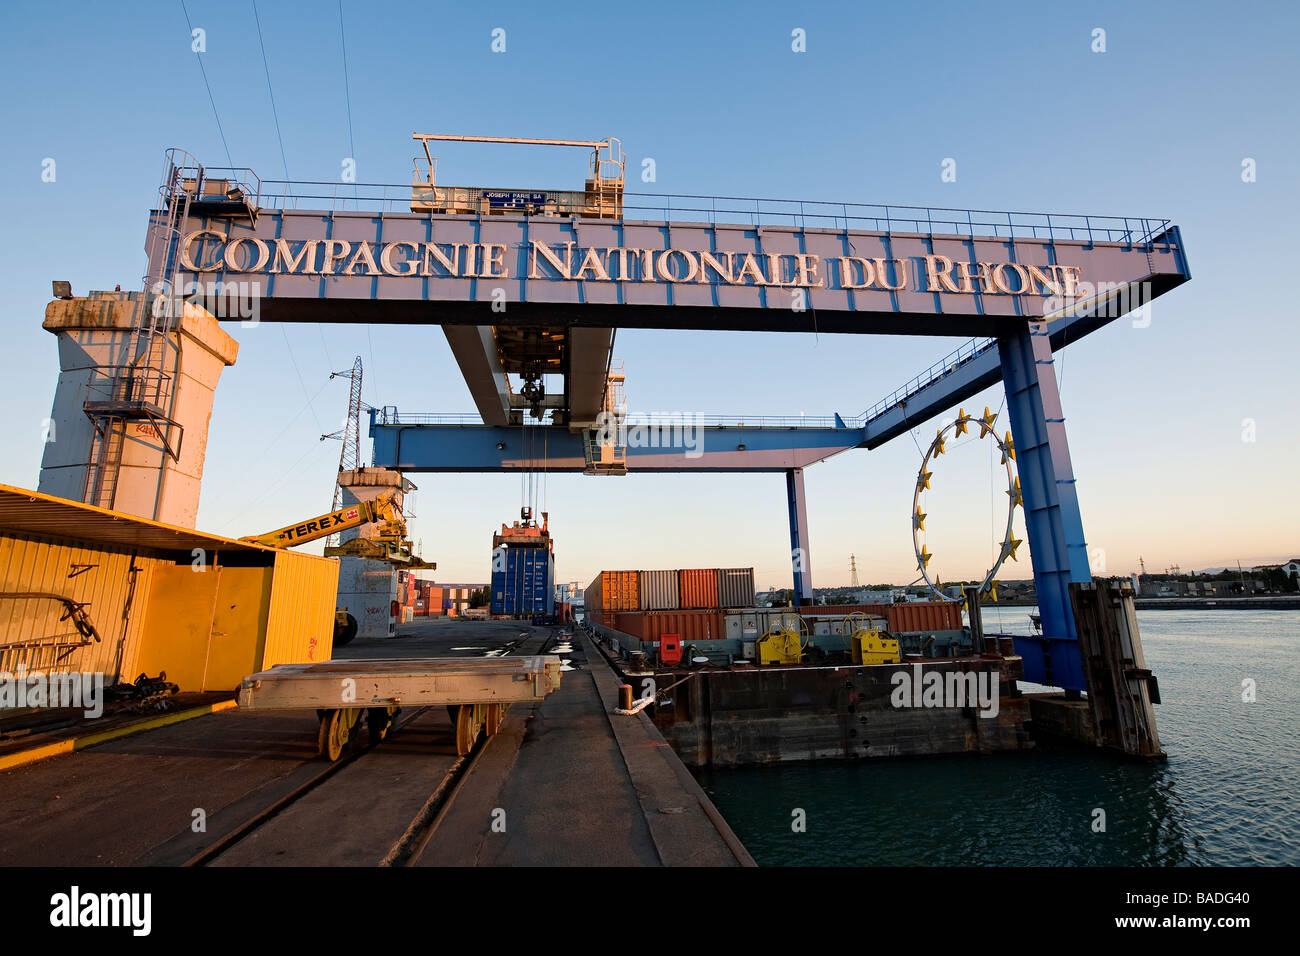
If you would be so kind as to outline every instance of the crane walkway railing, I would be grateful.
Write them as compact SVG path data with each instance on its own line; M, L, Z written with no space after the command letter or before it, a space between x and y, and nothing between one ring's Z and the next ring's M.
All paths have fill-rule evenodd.
M1025 212L725 196L627 192L623 194L623 220L662 220L736 225L855 230L870 232L1116 243L1145 246L1159 240L1173 222L1164 218ZM308 181L260 180L258 200L263 208L313 211L390 213L411 212L412 184L353 183ZM580 191L536 189L438 186L442 189L475 195L540 193L555 197L584 194ZM582 216L582 208L558 209L561 215ZM520 209L498 208L492 214L520 214Z
M848 418L841 416L816 416L716 415L676 412L672 413L642 412L646 426L663 422L680 425L684 422L697 427L728 428L821 429L860 429L897 407L905 405L910 398L961 368L977 357L998 345L995 338L970 340L883 398L859 416ZM375 410L375 424L380 425L415 425L480 426L484 423L479 413L402 413L395 407L389 406ZM635 424L637 412L628 412L630 424Z
M961 368L980 355L997 346L997 340L992 338L970 340L879 401L856 419L857 427L862 427L896 407L903 406L911 397Z

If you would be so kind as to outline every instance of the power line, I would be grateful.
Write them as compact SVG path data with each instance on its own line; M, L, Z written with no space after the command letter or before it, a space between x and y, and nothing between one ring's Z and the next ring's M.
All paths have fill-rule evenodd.
M335 368L334 364L330 356L329 349L323 331L323 325L320 323L316 323L317 328L320 335L323 350L326 358L327 364L331 369Z
M375 356L370 326L367 322L366 331L371 360L372 380L377 374L377 364L375 360ZM376 395L372 386L371 394ZM379 404L377 395L376 397L376 405Z
M227 157L228 164L232 169L234 165L215 102L210 83L207 76L200 51L194 50L207 91L223 146ZM183 11L192 38L194 31L184 0L179 0Z
M285 151L272 84L269 72L269 64L265 49L260 19L257 8L256 0L251 0L251 3L257 29L259 45L261 52L273 116L282 159L282 163L286 180L290 179Z
M301 457L285 468L278 478L257 497L245 503L241 509L222 526L223 530L234 524L250 512L253 507L264 500L281 486L290 476L294 474L301 463L314 453L325 447L317 440Z
M290 195L292 187L287 184L290 178L287 162L287 156L285 148L274 95L272 82L269 72L269 61L266 53L261 25L256 0L251 0L251 4L257 29L259 43L273 116L286 184L286 193ZM322 327L320 323L316 323L325 354L327 365L332 369L334 368L324 336ZM292 347L289 351L292 359ZM286 346L288 341L286 335ZM315 415L313 406L313 416Z
M281 448L280 440L304 411L308 410L311 402L329 385L330 380L327 378L308 403L304 404L293 416L288 419L280 430L266 445L260 452L253 456L253 460L263 460L272 448ZM224 497L218 499L212 507L224 506L233 494L228 492Z
M352 114L350 102L350 84L348 70L342 0L338 0L338 5L343 62L345 81L345 97L348 121L350 156L355 161L355 149L353 137Z
M308 394L303 378L293 353L292 348L284 328L284 323L279 323L281 330L291 362L301 386L304 395L308 397L308 406L318 429L321 429L320 423L314 409L313 397Z

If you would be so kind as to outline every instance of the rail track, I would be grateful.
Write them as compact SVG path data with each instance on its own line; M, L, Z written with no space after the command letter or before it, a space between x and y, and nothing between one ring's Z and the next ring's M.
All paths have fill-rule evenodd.
M321 765L321 769L270 803L249 814L213 842L180 863L185 867L206 867L247 839L286 810L320 787L344 769L361 761L433 708L425 706L406 713L399 713L383 739L361 749L349 750L338 759ZM464 780L469 774L495 733L496 726L481 728L469 751L456 759L399 838L377 862L380 867L412 867L426 847ZM553 627L544 635L521 636L519 640L507 643L497 656L508 656L523 653L540 655L553 645L562 628ZM453 738L464 731L464 723L453 716L451 730Z

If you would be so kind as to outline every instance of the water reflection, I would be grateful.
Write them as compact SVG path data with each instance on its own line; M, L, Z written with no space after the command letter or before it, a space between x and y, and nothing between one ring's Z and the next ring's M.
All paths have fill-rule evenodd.
M1294 865L1300 862L1300 762L1295 754L1294 729L1300 722L1300 612L1160 611L1139 614L1147 660L1160 678L1164 704L1157 708L1157 722L1168 763L1133 763L1073 747L1045 745L1032 753L812 764L699 772L700 781L759 863L782 865L1053 865L1057 866ZM1269 693L1254 704L1241 700L1241 675L1250 676ZM793 810L806 811L806 833L792 831ZM1105 832L1094 831L1095 810L1105 811Z

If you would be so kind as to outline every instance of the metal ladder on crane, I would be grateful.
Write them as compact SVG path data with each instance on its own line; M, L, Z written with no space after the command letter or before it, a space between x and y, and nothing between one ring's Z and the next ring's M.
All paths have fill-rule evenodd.
M185 151L174 149L168 151L164 177L160 190L160 221L152 233L149 254L149 274L144 277L142 294L138 295L131 331L114 364L92 370L83 409L95 428L82 501L108 509L114 508L128 423L148 423L167 456L179 461L182 427L172 419L170 410L175 382L167 367L175 367L179 345L172 335L185 303L176 287L181 231L189 215L191 197L203 191L204 169Z
M606 393L602 408L602 428L583 430L585 466L584 473L590 475L627 475L625 434L621 426L626 417L626 403L623 391L625 377L621 363L612 363L606 382Z
M625 159L619 139L611 137L593 151L591 162L590 177L586 182L587 207L585 214L599 218L618 218L622 216L625 179ZM606 152L602 158L601 149Z

